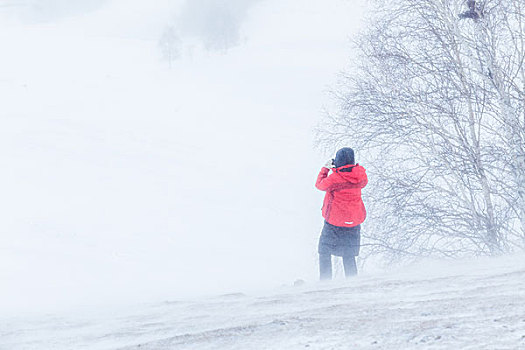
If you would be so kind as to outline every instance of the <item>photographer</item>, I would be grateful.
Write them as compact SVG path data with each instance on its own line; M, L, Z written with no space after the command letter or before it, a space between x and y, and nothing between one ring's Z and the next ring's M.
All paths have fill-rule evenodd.
M315 187L326 192L322 209L322 214L325 220L318 246L320 274L321 280L332 279L332 255L342 257L346 277L358 274L355 257L359 255L360 243L360 224L366 219L366 211L361 196L361 189L365 187L368 181L365 168L355 163L354 151L350 148L342 148L336 154L335 159L331 160L320 170Z

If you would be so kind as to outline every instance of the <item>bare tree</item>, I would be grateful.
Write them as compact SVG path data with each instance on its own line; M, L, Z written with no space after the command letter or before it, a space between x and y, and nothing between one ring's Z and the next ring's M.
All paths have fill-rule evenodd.
M471 25L475 39L474 46L479 65L479 70L485 78L489 80L489 84L496 94L499 108L499 113L507 142L507 147L511 156L510 165L514 181L513 185L516 195L516 210L520 221L522 232L525 232L525 112L525 66L525 14L520 1L510 0L506 1L484 1L480 2L483 9ZM525 243L525 233L522 237Z
M176 30L173 26L168 26L164 31L159 41L159 46L161 50L164 59L168 60L170 70L172 66L172 62L180 57L181 53L181 48L182 42Z
M497 254L525 246L523 219L523 181L522 167L523 131L523 112L523 83L515 77L521 73L523 53L523 36L521 15L510 18L492 3L454 0L389 0L377 5L372 23L355 41L355 47L359 54L353 71L344 75L336 94L341 112L327 116L319 135L321 143L349 143L365 151L372 184L368 198L369 218L366 230L369 242L368 252L385 253L390 257L432 255L457 256L467 254ZM520 1L502 0L497 3L515 3ZM513 29L518 22L520 30Z

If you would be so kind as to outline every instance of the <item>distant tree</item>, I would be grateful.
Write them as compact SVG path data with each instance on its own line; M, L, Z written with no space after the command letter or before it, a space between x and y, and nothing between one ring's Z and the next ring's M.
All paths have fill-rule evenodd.
M209 51L217 51L224 52L240 43L240 27L248 9L260 0L194 0L185 2L181 10L180 20L180 27L184 36L196 38L200 41L205 49Z
M204 46L209 50L227 51L231 47L238 45L239 41L239 20L235 17L231 8L224 6L219 6L217 5L210 8L207 18L206 24Z
M358 55L354 69L344 75L336 94L340 107L339 113L327 116L319 133L319 141L325 145L337 143L353 145L367 155L371 184L368 197L369 220L367 224L368 252L385 254L392 259L408 256L434 255L457 256L468 254L493 255L525 247L525 175L525 126L524 89L525 21L519 0L504 0L493 2L454 0L387 0L376 3L373 23L354 41Z
M172 62L177 59L181 57L181 50L182 42L174 26L169 26L165 28L159 41L159 46L161 50L163 58L167 60L170 68L172 67Z

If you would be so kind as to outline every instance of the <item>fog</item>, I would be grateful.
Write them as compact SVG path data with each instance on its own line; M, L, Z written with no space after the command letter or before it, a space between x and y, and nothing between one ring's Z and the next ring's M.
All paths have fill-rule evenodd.
M5 0L0 2L0 9L5 15L23 20L27 22L54 21L73 16L83 14L97 10L103 5L107 3L107 0Z
M183 5L177 20L176 21L183 35L198 38L208 49L226 49L238 45L241 40L241 36L240 29L247 16L248 11L263 0L236 0L232 1L218 0L197 0L195 1L186 1Z
M52 1L26 2L3 1L0 16L0 155L4 170L1 174L0 243L1 311L50 310L81 305L160 300L268 288L291 283L297 278L317 279L316 244L322 224L320 209L323 194L314 189L316 174L334 149L324 153L314 148L314 129L330 100L327 92L349 59L348 37L358 29L363 9L356 1L330 0L323 3L273 0L247 1ZM169 68L157 46L165 26L175 26L182 37L182 55ZM232 40L226 45L215 45L216 23L228 26Z

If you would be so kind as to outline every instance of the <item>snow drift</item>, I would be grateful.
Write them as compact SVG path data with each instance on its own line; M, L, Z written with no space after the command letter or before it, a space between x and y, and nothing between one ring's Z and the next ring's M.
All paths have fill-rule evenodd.
M295 287L284 287L272 292L253 294L236 293L206 298L170 300L160 303L133 306L127 308L77 312L72 315L0 319L0 348L13 350L38 349L153 349L364 349L525 349L525 259L522 255L505 258L455 262L432 262L388 274L361 276L354 279L323 284L313 283Z

